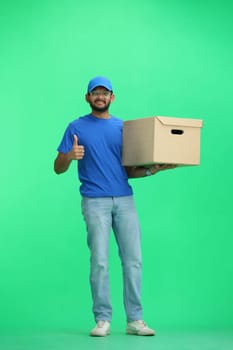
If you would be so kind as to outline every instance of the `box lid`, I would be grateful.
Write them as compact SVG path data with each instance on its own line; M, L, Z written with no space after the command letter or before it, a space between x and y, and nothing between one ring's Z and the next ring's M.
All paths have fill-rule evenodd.
M178 118L173 117L155 116L155 118L159 120L163 125L179 126L190 127L197 127L201 128L203 124L203 121L199 119Z

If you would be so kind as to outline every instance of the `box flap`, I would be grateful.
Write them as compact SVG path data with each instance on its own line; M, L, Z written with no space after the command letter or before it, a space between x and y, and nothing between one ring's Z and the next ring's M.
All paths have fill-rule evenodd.
M203 124L203 121L199 119L198 119L178 118L174 117L154 116L164 125L178 126L189 127L197 127L201 128Z

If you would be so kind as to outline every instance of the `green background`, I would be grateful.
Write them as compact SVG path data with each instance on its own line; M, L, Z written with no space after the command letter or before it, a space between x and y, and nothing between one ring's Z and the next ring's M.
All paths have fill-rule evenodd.
M180 168L161 173L151 178L132 180L143 236L143 254L144 258L143 291L144 317L155 328L186 329L231 329L233 325L232 195L233 109L232 105L233 57L232 41L233 25L233 6L231 1L204 1L126 0L110 1L43 0L37 1L1 1L0 16L0 51L1 113L0 252L0 327L2 331L17 329L69 329L90 328L93 324L88 278L89 272L89 253L87 249L85 228L81 215L75 163L67 174L58 176L53 173L53 161L56 156L56 148L69 121L90 111L84 99L87 82L95 75L105 75L111 79L116 97L110 112L126 120L155 115L203 119L204 125L201 134L201 166ZM110 273L114 324L120 327L126 322L122 302L121 269L113 237L111 243Z

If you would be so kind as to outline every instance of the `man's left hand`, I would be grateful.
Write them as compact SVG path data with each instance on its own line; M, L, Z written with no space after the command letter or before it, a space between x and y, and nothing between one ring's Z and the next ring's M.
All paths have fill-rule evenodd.
M176 168L179 165L171 164L155 164L153 165L149 168L151 172L152 175L155 174L160 171L172 169Z

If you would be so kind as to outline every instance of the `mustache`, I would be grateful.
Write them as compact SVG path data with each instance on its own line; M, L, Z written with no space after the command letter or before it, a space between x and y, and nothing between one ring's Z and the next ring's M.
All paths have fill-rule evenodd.
M93 102L104 102L105 104L106 101L102 99L97 99Z

